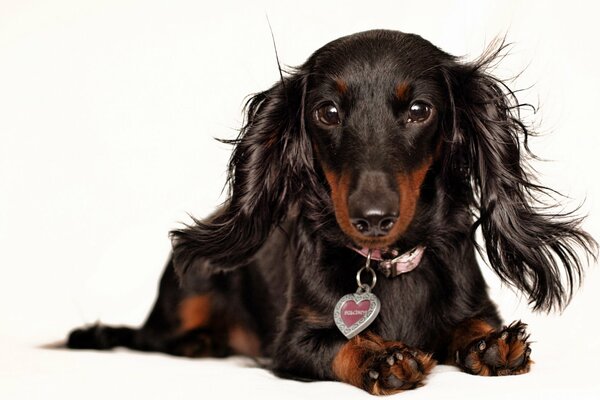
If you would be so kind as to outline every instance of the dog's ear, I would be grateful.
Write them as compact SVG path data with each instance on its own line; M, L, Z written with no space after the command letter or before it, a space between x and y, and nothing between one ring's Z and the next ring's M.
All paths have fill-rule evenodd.
M263 244L274 226L284 218L297 195L304 185L310 184L312 164L312 148L304 128L303 117L303 108L306 89L305 76L300 69L295 75L284 78L270 89L252 96L246 105L246 120L238 138L228 142L235 146L229 165L229 197L222 209L206 221L194 220L194 224L172 232L174 267L181 276L193 264L208 262L217 269L227 269L245 264Z
M532 133L520 117L521 106L514 93L504 83L486 71L505 49L503 44L474 62L466 64L455 63L444 71L449 92L452 114L446 130L447 140L450 144L449 160L445 169L450 182L462 180L472 193L470 201L477 217L472 231L474 241L476 229L480 227L485 245L485 251L491 266L503 281L511 283L526 294L535 310L562 309L569 301L582 276L581 257L595 256L597 246L593 239L580 228L581 219L568 212L557 212L555 207L547 202L560 195L548 188L537 184L528 163L533 156L527 145L527 139Z

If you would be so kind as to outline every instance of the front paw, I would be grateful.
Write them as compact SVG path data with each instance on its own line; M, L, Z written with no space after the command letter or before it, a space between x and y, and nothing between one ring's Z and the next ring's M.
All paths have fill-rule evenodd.
M386 395L416 388L423 385L424 378L436 364L431 355L420 351L406 347L390 347L373 357L365 377L367 390L372 394L379 395Z
M529 336L526 332L526 324L517 321L499 331L490 333L485 337L472 342L466 349L457 351L456 356L456 362L464 371L476 375L491 376L514 375L526 373L528 372L532 363L530 356L531 351L530 347Z

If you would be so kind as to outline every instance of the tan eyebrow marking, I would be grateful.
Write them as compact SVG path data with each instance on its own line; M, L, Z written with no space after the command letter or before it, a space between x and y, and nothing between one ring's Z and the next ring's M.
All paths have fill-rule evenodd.
M398 83L395 88L395 94L398 100L403 101L407 101L410 94L410 90L411 88L409 83L405 81Z
M336 79L335 80L336 88L340 94L344 94L347 92L348 88L348 87L347 83L343 80L339 78L338 78Z

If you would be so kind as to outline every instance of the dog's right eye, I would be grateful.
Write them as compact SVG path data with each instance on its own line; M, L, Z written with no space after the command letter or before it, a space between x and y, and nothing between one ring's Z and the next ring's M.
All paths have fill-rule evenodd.
M419 101L414 101L410 106L408 112L408 117L406 122L411 123L418 123L426 121L430 117L431 113L431 106L423 102Z
M339 125L341 122L338 110L334 104L330 103L322 106L315 111L315 117L320 123L324 125L329 126Z

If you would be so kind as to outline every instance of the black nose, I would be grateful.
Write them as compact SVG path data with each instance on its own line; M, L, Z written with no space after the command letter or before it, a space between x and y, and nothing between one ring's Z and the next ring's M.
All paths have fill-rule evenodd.
M351 218L352 225L362 234L366 236L385 236L393 227L396 222L397 218L396 214L386 212L376 208L372 208L365 210L362 216L353 218Z
M390 187L390 181L384 173L370 171L361 173L358 179L357 185L348 198L349 215L350 221L356 230L365 236L385 236L391 231L397 220L398 216L399 198L397 192Z

